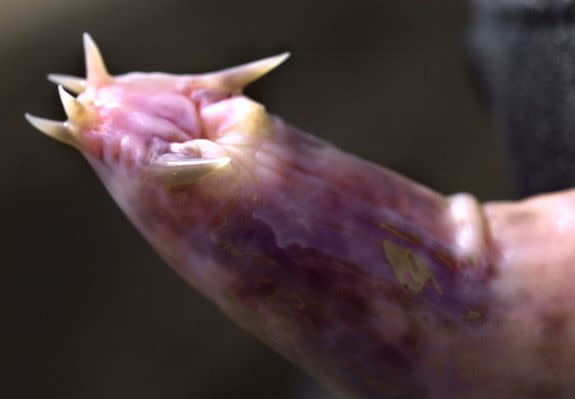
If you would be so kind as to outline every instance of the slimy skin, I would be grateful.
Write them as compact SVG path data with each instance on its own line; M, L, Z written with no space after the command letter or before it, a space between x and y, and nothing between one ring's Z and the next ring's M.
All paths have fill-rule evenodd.
M93 41L85 35L87 80L55 74L49 77L58 84L68 121L61 123L26 115L39 130L80 150L126 215L173 269L235 321L307 371L341 398L374 399L401 398L559 398L575 396L575 313L573 308L575 272L575 191L537 197L518 203L493 203L482 206L468 194L445 197L381 167L344 152L293 127L241 93L244 86L283 62L284 55L209 74L177 76L157 73L110 76ZM73 98L62 86L80 95Z

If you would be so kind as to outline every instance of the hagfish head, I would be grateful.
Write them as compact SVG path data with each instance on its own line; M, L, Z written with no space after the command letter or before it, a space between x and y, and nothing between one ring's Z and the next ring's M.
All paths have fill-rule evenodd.
M106 173L138 174L147 178L160 179L168 185L186 185L209 173L224 167L246 151L237 149L248 147L257 139L269 133L269 119L263 106L241 95L243 88L279 65L288 57L287 53L216 72L200 74L176 75L161 73L133 73L117 76L109 75L99 49L89 35L84 33L84 44L87 75L85 79L64 75L48 75L49 80L57 84L60 97L68 119L62 123L26 114L28 121L42 132L81 151L95 168Z

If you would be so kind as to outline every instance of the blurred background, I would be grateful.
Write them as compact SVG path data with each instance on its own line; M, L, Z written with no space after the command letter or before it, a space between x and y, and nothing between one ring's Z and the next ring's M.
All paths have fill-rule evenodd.
M78 153L36 132L23 118L24 112L55 119L65 119L55 87L44 79L48 72L84 75L80 33L90 32L101 48L111 73L118 74L136 70L180 73L210 71L290 50L293 57L282 67L249 88L246 92L298 127L329 140L349 151L393 169L445 193L471 191L483 200L507 198L511 195L509 173L500 141L474 89L466 61L465 32L470 18L466 2L459 0L368 1L296 0L277 2L258 0L227 1L165 0L161 1L105 0L0 0L0 58L2 150L3 266L3 284L2 357L6 366L0 396L13 398L202 399L244 398L257 399L316 399L306 379L294 367L235 326L174 274L153 252L122 215Z

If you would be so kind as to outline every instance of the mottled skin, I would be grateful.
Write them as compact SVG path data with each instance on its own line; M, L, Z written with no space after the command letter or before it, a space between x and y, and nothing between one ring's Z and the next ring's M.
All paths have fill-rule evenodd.
M395 174L294 129L256 103L224 85L207 87L201 77L140 74L116 77L103 83L89 83L78 99L90 110L91 117L80 122L75 144L90 162L115 200L150 243L182 277L223 309L230 317L316 377L343 398L511 398L572 397L575 393L575 323L572 305L575 253L572 246L575 228L575 192L568 192L517 203L493 203L482 208L469 196L444 197ZM231 162L191 181L171 180L154 168L154 161L164 154L199 158L230 157Z

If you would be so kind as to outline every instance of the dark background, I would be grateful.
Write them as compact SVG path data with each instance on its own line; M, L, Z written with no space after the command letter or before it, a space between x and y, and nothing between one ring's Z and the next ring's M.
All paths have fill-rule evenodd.
M239 398L261 399L304 398L305 381L292 366L236 327L182 281L152 251L121 214L78 153L36 132L22 118L25 111L41 116L64 119L55 88L44 79L49 72L83 75L81 33L88 30L100 45L112 74L136 70L180 73L209 71L289 50L294 54L285 66L248 88L247 93L296 126L329 140L347 150L387 166L443 192L470 191L484 200L510 197L509 175L500 141L473 88L466 63L465 32L470 16L463 0L360 1L338 3L331 0L243 1L144 1L0 0L0 58L2 151L3 277L2 357L5 369L0 396L13 398L202 399Z

